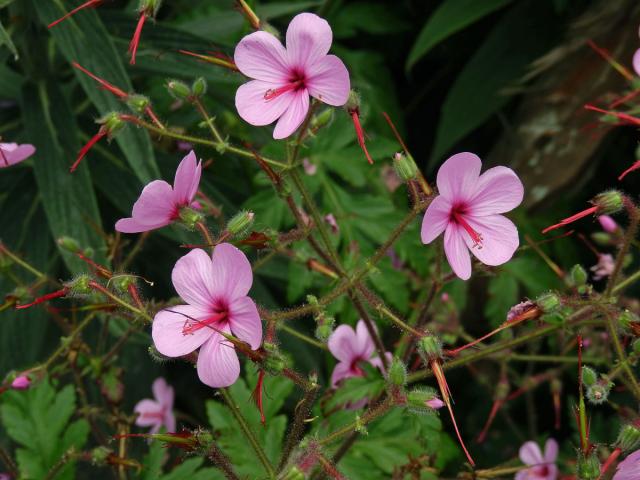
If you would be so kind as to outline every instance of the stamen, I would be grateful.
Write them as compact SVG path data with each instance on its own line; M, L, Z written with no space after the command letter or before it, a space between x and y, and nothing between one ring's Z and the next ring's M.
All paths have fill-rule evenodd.
M464 228L474 243L473 247L478 247L480 250L482 247L483 238L481 234L475 231L471 226L458 211L454 210L453 212L453 216L456 222Z
M196 331L206 327L209 327L215 323L227 317L227 312L217 313L206 319L201 321L196 319L190 318L186 321L181 334L186 335L191 334ZM188 324L190 320L192 323Z
M304 84L302 80L298 80L288 84L282 87L267 90L264 96L264 100L268 101L272 100L289 91L297 89Z

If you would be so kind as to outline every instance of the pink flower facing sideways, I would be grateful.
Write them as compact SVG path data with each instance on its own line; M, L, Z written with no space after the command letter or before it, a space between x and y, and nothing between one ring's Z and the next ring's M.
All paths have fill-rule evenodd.
M32 156L36 150L34 146L29 144L5 143L0 143L0 168L5 168L21 162Z
M555 463L558 455L558 443L553 439L548 439L545 445L544 456L536 442L530 441L524 443L520 449L519 454L520 460L526 465L531 467L524 469L516 473L515 480L556 480L558 473L557 467Z
M470 251L484 264L492 266L500 265L510 260L519 244L517 227L508 219L500 214L510 211L519 205L523 199L524 187L514 171L506 167L500 166L489 169L481 175L481 160L475 154L464 152L452 156L444 162L437 174L437 183L439 194L430 204L423 218L421 233L422 242L427 245L444 232L444 248L447 259L455 274L463 280L469 279L471 275Z
M327 21L312 13L301 13L292 20L286 32L286 48L270 33L258 31L244 37L235 48L234 60L240 72L253 80L239 87L236 93L236 107L240 116L253 126L265 126L278 120L272 136L276 139L283 139L294 133L304 120L309 110L309 95L331 106L343 106L347 101L350 89L349 74L343 62L336 56L327 54L332 42L332 31Z
M133 411L138 414L135 422L137 426L144 427L151 427L149 434L157 433L163 425L168 433L176 433L176 420L173 413L174 393L174 389L166 382L164 378L160 377L153 382L152 389L154 399L144 399L137 403Z
M172 282L179 295L188 304L167 308L157 313L152 324L152 336L157 350L164 355L171 357L181 357L200 348L197 363L198 376L203 383L215 388L229 386L237 380L240 370L239 361L233 344L221 334L231 334L250 345L253 350L259 349L262 337L262 325L255 303L247 295L251 287L253 278L250 263L242 251L227 243L216 246L212 257L201 249L195 249L178 260L172 272Z
M640 449L631 454L624 460L618 464L616 472L612 480L640 480Z
M335 388L340 381L348 378L364 376L364 372L359 365L360 362L367 362L373 366L383 370L383 364L379 357L371 358L375 351L375 346L363 320L359 320L355 330L350 326L345 324L338 326L328 339L328 348L333 355L339 362L334 368L331 378L331 386ZM391 361L391 354L387 352L387 359Z
M115 225L116 230L123 233L138 233L161 228L170 224L179 218L180 210L185 207L197 207L194 203L200 180L202 165L197 161L195 153L191 151L180 163L176 171L173 187L163 180L155 180L146 185L133 207L132 217L121 219Z

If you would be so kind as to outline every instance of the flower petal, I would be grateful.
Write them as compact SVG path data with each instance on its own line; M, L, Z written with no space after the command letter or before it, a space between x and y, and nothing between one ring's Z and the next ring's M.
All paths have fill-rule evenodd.
M338 362L335 366L331 376L331 386L335 388L340 381L344 379L350 378L354 376L350 368L350 363L344 362Z
M557 465L553 464L551 465L547 465L547 474L545 478L545 480L555 480L558 476L558 470Z
M316 15L311 13L301 13L292 19L288 27L286 34L286 47L290 67L305 70L307 66L315 64L319 59L327 54L331 46L332 40L332 31L327 21Z
M251 78L272 83L286 83L290 70L288 66L287 53L280 41L273 35L263 31L258 31L244 37L237 45L234 54L234 61L239 70L245 75Z
M368 360L371 356L375 350L375 345L373 340L370 334L364 321L363 320L359 320L356 326L356 336L357 342L355 350L358 356L364 360Z
M303 122L309 110L309 96L306 89L303 89L293 93L293 97L287 109L278 121L274 130L273 135L273 139L283 139L288 137L296 131Z
M135 423L137 426L146 427L161 423L162 419L158 416L162 414L162 406L157 402L150 399L143 399L136 404L133 411L138 414Z
M185 335L183 331L185 325L190 319L201 320L205 320L209 314L189 305L179 305L170 307L159 312L155 316L152 326L152 336L156 349L162 354L171 357L177 357L189 354L198 348L212 335L213 331L208 328L202 328L189 333Z
M442 165L438 171L437 176L437 185L440 194L453 203L464 201L471 197L475 192L481 168L481 160L477 155L467 152L462 152L449 157Z
M640 49L637 49L633 56L632 64L636 74L640 76Z
M352 361L357 357L357 353L356 349L357 345L357 340L356 333L352 327L343 323L335 329L328 339L328 348L335 358L346 363L350 366Z
M528 441L522 445L519 451L519 457L522 462L527 465L533 465L542 464L544 461L540 448L536 443L532 441Z
M173 189L174 201L176 205L185 206L190 205L194 198L199 185L201 174L201 163L198 163L195 153L192 151L186 155L180 163L176 171L175 176Z
M166 226L170 224L170 221L164 221L160 223L154 224L146 224L140 223L137 219L131 218L124 218L117 221L115 225L116 230L122 233L139 233L153 230L161 228Z
M455 274L460 278L467 281L471 275L471 262L468 249L462 236L465 232L455 223L449 223L445 231L444 240L444 246L445 254L450 265Z
M480 217L464 216L471 227L482 236L482 241L481 248L474 246L474 242L466 232L462 233L465 242L476 258L486 265L494 266L503 264L511 259L519 244L518 230L514 224L507 218L501 215L492 215Z
M116 230L128 233L134 233L149 230L170 224L175 211L175 206L173 202L173 191L171 187L167 182L160 180L155 180L145 186L140 196L133 206L132 221L124 222L116 224ZM145 229L137 229L145 226L149 227Z
M25 160L34 154L36 150L34 146L30 144L25 144L19 145L15 143L0 143L0 148L4 157L0 156L0 168L13 165ZM9 165L6 165L5 158Z
M234 299L229 306L229 323L232 333L241 340L249 344L253 350L259 349L262 341L262 323L256 306L251 298L246 296Z
M326 55L309 67L305 84L311 96L323 102L333 106L342 106L347 102L350 90L350 80L348 71L342 60L333 55Z
M544 457L544 461L551 463L555 463L557 458L559 449L557 441L553 438L549 438L546 442L545 446Z
M212 256L211 283L211 291L218 297L222 296L230 303L237 298L246 296L251 288L253 279L253 274L250 263L244 253L233 245L226 243L222 243L216 246Z
M174 433L177 431L176 428L176 419L174 414L172 410L170 410L165 413L164 424L166 428L167 432Z
M482 216L503 213L507 212L517 207L522 201L524 193L524 188L522 183L514 171L509 168L502 166L498 166L485 171L479 178L476 191L472 198L468 200L468 214L475 216Z
M283 86L283 84L268 83L260 80L254 80L241 85L236 92L235 102L238 113L245 121L254 126L264 126L272 123L283 115L295 97L295 93L291 91L285 92L270 100L265 100L264 96L269 90L276 89Z
M207 385L214 388L218 388L230 386L238 379L240 371L239 361L233 345L221 335L216 332L211 337L203 346L200 350L197 363L197 370L200 380ZM229 333L229 327L227 326L222 329L225 333Z
M174 395L174 391L173 387L168 384L164 378L160 377L153 382L152 387L152 391L157 402L165 408L171 410L173 407Z
M172 280L174 287L181 298L191 305L198 306L201 310L208 311L213 305L216 299L214 285L213 269L211 257L202 249L193 249L177 261L172 272Z
M423 218L421 229L421 235L422 243L426 244L430 243L444 231L449 223L451 211L451 204L446 198L439 194L431 203L427 209Z

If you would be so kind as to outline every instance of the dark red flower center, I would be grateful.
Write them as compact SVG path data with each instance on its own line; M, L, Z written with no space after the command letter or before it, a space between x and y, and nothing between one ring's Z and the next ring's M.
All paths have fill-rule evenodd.
M545 465L541 466L535 467L532 469L534 475L542 477L547 477L549 474L549 467Z
M292 91L297 91L301 90L305 88L306 78L303 72L301 72L296 70L292 72L287 82L284 86L274 89L270 89L265 92L264 97L265 100L268 101L272 100L287 92Z
M468 234L473 242L473 247L478 247L480 250L482 247L483 238L481 234L475 230L473 228L468 222L465 217L467 213L467 208L465 204L461 204L453 207L451 211L450 220L461 226Z

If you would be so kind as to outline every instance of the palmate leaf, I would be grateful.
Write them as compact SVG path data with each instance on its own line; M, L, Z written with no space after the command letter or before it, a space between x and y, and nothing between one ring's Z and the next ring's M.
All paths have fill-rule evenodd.
M81 246L93 248L99 261L103 261L103 241L98 233L101 229L99 212L88 169L80 169L73 174L69 174L69 166L78 147L78 138L73 114L56 82L26 83L22 91L23 116L26 130L37 149L33 162L35 176L43 202L44 207L54 239L64 236L75 238ZM60 248L64 261L73 274L86 270L86 265L79 258Z
M17 451L18 466L21 474L20 478L29 479L43 479L49 471L71 447L81 451L87 440L90 425L83 419L69 423L75 408L75 395L73 385L68 385L58 392L50 385L47 378L26 391L10 391L3 395L0 410L2 422L9 436L21 446ZM75 462L68 462L53 478L60 480L74 478Z
M149 446L149 451L142 461L142 468L136 478L140 480L181 480L187 478L191 480L220 480L225 477L220 471L213 468L200 468L204 462L204 458L187 458L179 465L171 469L168 473L162 474L162 466L166 458L166 449L161 442L153 441Z
M116 85L127 93L134 89L124 68L122 59L126 53L117 51L106 28L95 11L89 9L68 19L50 30L62 55L70 62L75 61L98 76ZM131 167L141 182L146 183L160 176L148 134L143 129L126 128L117 135L116 140ZM114 111L120 111L125 108L112 94L100 89L96 82L81 72L74 69L77 78L90 99L101 115ZM66 11L62 2L33 0L33 4L43 24L48 24L63 15Z

